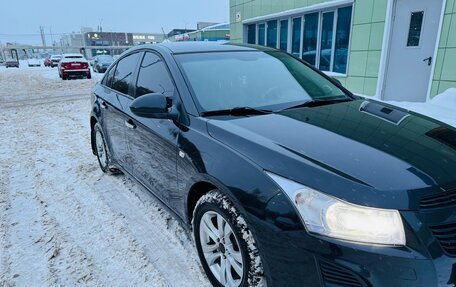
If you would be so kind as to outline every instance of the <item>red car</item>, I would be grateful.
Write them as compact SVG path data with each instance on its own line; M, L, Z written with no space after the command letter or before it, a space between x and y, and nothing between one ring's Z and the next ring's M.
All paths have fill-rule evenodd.
M46 57L44 61L44 66L46 67L50 67L52 64L52 60L51 62L50 56L48 57Z
M64 81L71 77L84 77L91 80L91 73L88 61L84 58L82 54L64 54L58 65L58 69L59 75Z

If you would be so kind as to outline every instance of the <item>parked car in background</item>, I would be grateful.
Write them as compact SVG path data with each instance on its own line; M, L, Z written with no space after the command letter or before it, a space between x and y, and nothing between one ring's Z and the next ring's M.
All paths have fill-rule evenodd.
M94 72L100 73L104 73L108 68L114 61L113 57L110 55L99 55L94 58L94 62L93 67Z
M33 58L29 58L27 61L28 67L40 67L41 65L41 61L39 59Z
M5 61L5 66L6 68L13 67L19 68L19 61L18 61L15 59L9 59Z
M270 286L358 286L453 286L456 282L456 129L439 121L381 102L356 96L332 79L307 63L284 52L264 47L227 44L187 42L137 46L128 50L106 71L104 78L93 88L90 124L92 149L103 172L123 172L149 190L193 234L198 254L208 278L214 286Z
M50 65L52 68L58 66L59 63L62 57L61 55L53 55L50 57L51 65Z
M49 56L45 58L43 63L45 67L51 67L52 63L51 58L50 60L51 56Z
M58 71L59 75L63 80L67 80L68 78L79 77L84 77L91 80L91 74L89 65L88 61L84 58L82 54L63 54L61 59L58 65Z

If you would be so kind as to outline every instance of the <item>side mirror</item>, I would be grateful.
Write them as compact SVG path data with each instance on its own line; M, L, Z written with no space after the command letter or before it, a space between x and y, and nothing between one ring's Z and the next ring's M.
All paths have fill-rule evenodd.
M179 117L176 111L175 113L175 109L170 108L171 104L171 100L164 95L160 93L150 93L141 96L135 99L130 105L130 109L132 113L140 117L149 118L166 119L170 119L175 120Z

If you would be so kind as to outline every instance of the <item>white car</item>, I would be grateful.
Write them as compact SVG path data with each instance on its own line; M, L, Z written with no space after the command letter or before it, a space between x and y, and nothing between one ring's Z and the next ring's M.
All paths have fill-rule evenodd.
M29 67L40 67L41 65L41 61L39 59L33 58L29 58L27 61Z

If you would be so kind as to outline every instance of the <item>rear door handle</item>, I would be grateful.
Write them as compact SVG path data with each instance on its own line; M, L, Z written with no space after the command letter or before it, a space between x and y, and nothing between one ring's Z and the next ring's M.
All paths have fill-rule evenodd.
M133 121L134 120L129 119L125 121L125 125L127 128L134 129L136 128L136 126Z
M101 104L101 108L103 109L107 109L108 108L108 104L106 102L102 101Z

